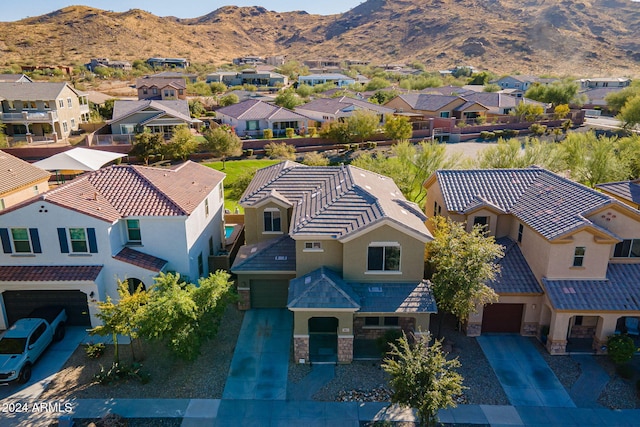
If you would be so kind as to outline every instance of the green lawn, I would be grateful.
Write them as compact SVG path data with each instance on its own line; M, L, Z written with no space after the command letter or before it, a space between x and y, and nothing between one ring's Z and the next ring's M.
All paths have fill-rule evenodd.
M249 160L241 160L225 161L225 169L222 169L222 162L218 161L210 163L204 163L204 165L223 172L227 175L224 181L225 193L225 208L231 210L229 211L234 212L237 206L242 212L242 208L238 204L238 200L232 198L230 194L231 187L236 180L245 170L258 169L272 165L280 162L281 160L262 159L258 160L251 159Z

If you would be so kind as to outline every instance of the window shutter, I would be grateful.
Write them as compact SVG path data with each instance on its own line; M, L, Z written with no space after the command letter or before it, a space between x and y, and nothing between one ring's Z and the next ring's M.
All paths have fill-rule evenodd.
M90 253L96 253L98 252L95 228L87 228L87 235L89 243L89 249Z
M2 244L3 250L3 252L8 254L12 253L12 249L11 244L9 237L8 229L4 228L0 228L0 239Z
M42 253L38 229L34 228L30 228L29 231L30 236L32 245L33 253Z
M60 246L61 253L69 253L69 247L67 238L66 229L64 228L59 228L57 229Z

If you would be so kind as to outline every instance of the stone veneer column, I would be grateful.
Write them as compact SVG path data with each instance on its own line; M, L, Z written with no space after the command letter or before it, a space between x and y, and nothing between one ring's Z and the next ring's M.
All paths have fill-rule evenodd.
M338 336L338 363L347 364L353 362L353 336Z
M303 358L308 365L309 361L309 335L300 335L298 336L294 336L294 355L295 363L298 363Z
M480 323L465 323L464 326L466 336L471 337L476 337L481 335L481 330L482 324Z
M527 336L536 336L538 335L539 325L537 322L525 322L522 327L522 335Z
M238 309L241 310L248 310L251 308L250 297L250 291L251 290L247 289L238 288L237 290L239 298L238 301Z
M567 341L565 340L553 340L549 338L548 337L546 347L548 352L553 355L562 354L566 354L566 347Z
M600 339L596 336L594 336L592 344L592 348L596 353L600 355L607 354L607 348L608 338L602 339Z

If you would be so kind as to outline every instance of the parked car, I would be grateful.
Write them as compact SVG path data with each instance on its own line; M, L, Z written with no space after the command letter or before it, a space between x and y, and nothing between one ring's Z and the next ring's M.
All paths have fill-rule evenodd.
M67 319L65 308L52 306L35 309L28 317L16 321L0 338L0 382L7 382L16 381L20 383L26 383L31 377L32 366L53 341L59 341L63 339L65 334L65 323Z

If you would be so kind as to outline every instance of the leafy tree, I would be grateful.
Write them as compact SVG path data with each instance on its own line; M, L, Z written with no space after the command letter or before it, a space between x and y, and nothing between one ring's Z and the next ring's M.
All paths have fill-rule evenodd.
M443 352L441 340L436 340L430 345L430 334L416 337L415 342L411 345L405 333L394 343L389 343L391 350L383 362L382 367L390 376L390 385L393 390L391 398L391 402L405 407L416 408L421 424L428 426L436 426L437 410L456 406L455 396L461 394L464 388L462 376L455 369L461 366L458 358L447 360L447 354Z
M349 132L354 138L358 138L362 142L368 138L377 130L380 121L378 116L375 112L368 110L355 110L352 114L346 121Z
M544 108L537 104L528 103L524 102L521 102L516 105L515 109L510 112L510 114L516 116L519 121L525 120L524 121L532 122L538 120L544 112Z
M380 90L375 92L373 96L369 98L369 102L370 102L382 105L394 98L398 95L396 91L390 90Z
M398 141L410 139L413 133L413 129L411 124L408 118L404 116L387 115L385 120L384 131L387 136L388 137L393 140Z
M239 103L239 99L237 95L233 93L229 93L229 94L223 96L219 98L218 103L219 105L223 107L228 106Z
M633 98L629 99L621 109L618 118L623 124L626 129L633 128L640 123L640 95Z
M562 80L564 81L554 82L552 84L546 85L535 83L525 92L525 97L531 99L541 102L553 104L555 106L562 104L568 104L572 103L577 104L583 104L583 99L578 95L579 89L579 84L572 80Z
M485 71L479 73L473 74L467 84L472 85L487 85L491 80L495 78L495 75L489 72Z
M6 148L8 145L7 138L5 132L6 125L5 125L2 123L0 123L0 148Z
M173 159L186 160L190 154L194 153L198 148L199 143L189 128L185 125L181 125L174 128L172 137L169 142L163 146L163 152L166 157Z
M296 90L296 92L299 96L303 98L307 98L312 95L314 92L314 88L306 84L300 84Z
M197 118L200 117L205 114L206 110L206 109L203 102L199 99L190 99L188 102L191 117Z
M164 139L162 134L158 133L152 133L146 128L144 132L136 135L134 141L132 148L128 154L143 160L144 164L148 165L150 158L161 155L163 148Z
M283 142L281 143L276 143L275 142L264 145L265 153L269 158L274 159L282 159L295 160L295 148L293 145L289 145Z
M554 119L564 119L569 114L570 110L568 104L561 104L554 107Z
M381 77L373 77L365 86L365 90L368 91L375 91L391 86L391 82Z
M297 61L287 61L277 69L277 72L281 74L286 75L291 79L296 79L300 75L306 75L310 73L307 67Z
M205 96L211 96L212 94L211 86L203 81L199 81L199 82L187 84L187 91L190 95Z
M617 365L621 365L631 360L635 353L636 347L633 339L627 335L613 335L608 337L607 348L607 352L610 359Z
M504 256L503 247L495 243L494 236L486 236L484 227L477 225L469 233L465 229L465 225L439 216L432 219L434 228L433 232L434 240L427 245L428 260L433 272L431 280L433 290L439 309L450 312L461 321L465 320L480 307L498 301L498 295L486 284L496 277L500 270L500 266L495 261ZM444 316L441 316L440 330Z
M523 146L519 139L514 138L507 140L499 139L497 144L482 150L477 157L477 164L479 168L486 169L521 168L529 167L533 165L542 166L551 170L556 171L562 169L562 162L561 155L556 145L540 141L535 138L529 138Z
M412 75L403 77L399 84L400 88L411 90L422 90L426 88L434 87L438 87L442 86L442 79L438 76L425 74L417 76Z
M286 108L291 110L295 109L296 106L301 105L302 101L296 94L292 89L286 89L288 90L281 91L276 97L274 101L275 104L281 107Z
M472 74L472 69L469 67L456 67L456 68L452 74L452 76L457 78L464 77L470 77Z
M229 184L229 194L232 199L236 200L240 200L246 189L249 185L253 178L256 172L257 168L248 168L240 173L233 182Z
M113 115L113 112L114 104L116 100L114 99L110 99L105 101L103 105L99 106L98 110L100 114L104 120L111 120Z
M212 94L221 94L226 92L227 91L227 87L224 83L220 82L214 82L210 83L210 89Z
M336 121L329 122L324 122L319 130L319 134L322 138L332 140L341 143L346 143L350 141L351 137L350 132L348 126L346 122Z
M483 89L483 92L497 92L501 90L502 89L499 85L495 84L487 84L489 85L485 85Z
M609 109L615 112L620 112L627 102L629 100L636 97L640 96L640 85L633 85L625 88L619 91L609 93L605 96L605 100Z
M222 169L225 169L225 161L228 156L239 155L242 153L242 140L227 126L219 126L219 127L207 129L203 134L203 135L206 140L206 148L210 150L216 157L221 157L223 165Z
M325 166L329 165L329 160L324 153L314 152L309 152L305 154L302 163L308 166Z

